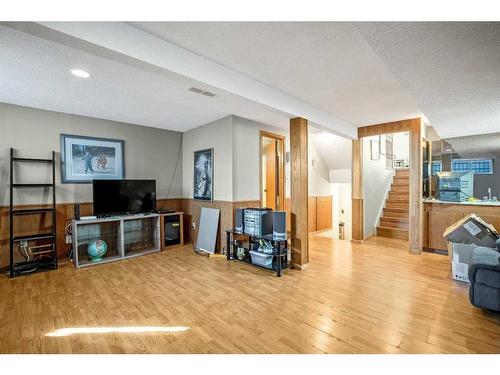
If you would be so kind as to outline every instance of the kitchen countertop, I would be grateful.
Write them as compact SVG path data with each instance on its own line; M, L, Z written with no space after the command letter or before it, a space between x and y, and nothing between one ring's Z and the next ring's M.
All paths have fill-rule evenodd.
M425 203L441 204L462 205L483 206L500 206L500 201L484 201L480 200L476 201L451 202L447 201L441 201L441 200L426 198L428 199L423 199L424 204Z

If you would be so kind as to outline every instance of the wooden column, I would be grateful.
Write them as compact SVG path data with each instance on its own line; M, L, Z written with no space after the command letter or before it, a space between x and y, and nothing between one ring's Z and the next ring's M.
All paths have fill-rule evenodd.
M409 209L409 252L415 254L419 254L422 252L423 240L423 206L422 202L423 196L423 186L422 139L422 122L420 118L411 120L409 132L410 142L410 174Z
M306 268L309 262L308 243L308 124L306 119L302 118L295 118L290 120L290 144L291 166L291 241L293 252L292 261L294 268L301 269Z
M363 144L362 139L353 140L352 149L352 241L359 243L364 240L364 206L363 183L362 175L363 171L362 167L363 153Z

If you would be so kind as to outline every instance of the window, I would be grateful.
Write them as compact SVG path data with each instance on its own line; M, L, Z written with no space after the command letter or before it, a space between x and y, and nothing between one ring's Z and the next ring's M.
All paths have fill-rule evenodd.
M493 174L493 163L492 159L453 159L451 169L456 172L467 172L472 171L476 174Z
M433 161L431 165L431 174L434 175L435 175L442 170L442 165L440 161Z

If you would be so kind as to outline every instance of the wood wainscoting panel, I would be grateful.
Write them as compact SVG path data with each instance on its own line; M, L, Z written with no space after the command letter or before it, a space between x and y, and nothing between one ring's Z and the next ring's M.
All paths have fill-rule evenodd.
M332 227L332 196L317 196L316 199L316 203L317 211L316 220L317 224L316 229L317 231L331 229Z
M291 199L289 198L285 198L285 202L286 220L286 224L287 232L290 233L291 229Z
M216 201L208 202L191 199L183 199L182 204L182 210L184 213L184 237L186 242L196 242L196 237L198 232L201 212L202 207L219 209L220 213L220 217L216 247L216 252L221 252L224 247L225 247L226 241L225 229L232 228L233 226L233 202L227 201ZM194 222L196 226L195 230L192 229L192 223Z
M80 204L80 216L88 216L93 214L93 205L90 201L81 203L60 203L56 205L56 215L57 225L56 229L57 235L57 248L59 257L64 257L68 255L71 248L71 244L66 244L65 237L65 225L74 218L74 204ZM51 217L52 213L39 214L18 216L14 217L14 231L16 235L27 235L35 233L39 233L50 230L51 226ZM9 206L0 206L0 268L5 268L9 262ZM182 199L157 199L157 208L170 208L179 211L182 207ZM24 209L45 208L50 205L16 205L14 209Z
M317 229L317 197L309 197L308 202L308 231L311 232L315 232Z

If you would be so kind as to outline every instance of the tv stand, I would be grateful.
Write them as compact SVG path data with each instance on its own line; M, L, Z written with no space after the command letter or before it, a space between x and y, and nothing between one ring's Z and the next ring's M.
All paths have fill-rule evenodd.
M73 261L76 268L91 266L130 258L153 253L161 251L160 214L139 214L137 215L128 215L114 216L85 220L73 220L72 225ZM87 252L89 244L100 239L105 242L107 247L107 251L100 261L95 261L91 260Z

